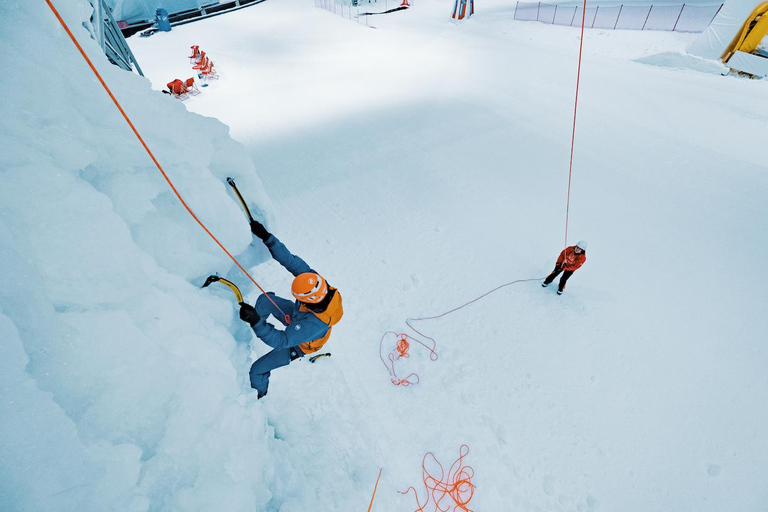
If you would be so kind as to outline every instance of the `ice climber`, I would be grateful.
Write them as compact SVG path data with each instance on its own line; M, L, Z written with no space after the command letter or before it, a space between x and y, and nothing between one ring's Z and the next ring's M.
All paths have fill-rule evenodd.
M295 302L277 296L271 292L267 292L271 300L264 294L259 296L254 307L248 304L241 304L240 318L250 324L257 337L273 349L253 363L250 370L250 382L260 398L266 395L271 371L304 356L318 351L329 339L332 328L343 316L342 299L338 290L332 287L302 259L294 255L258 221L251 221L251 232L263 241L274 259L295 276L292 285L292 292ZM265 321L270 314L287 327L283 330L277 329ZM289 325L280 310L291 317Z
M575 246L569 246L561 252L558 258L554 269L546 278L542 284L542 287L546 287L562 272L563 274L559 282L557 294L561 296L565 289L566 282L574 272L582 266L586 260L586 256L587 242L582 240L578 242Z

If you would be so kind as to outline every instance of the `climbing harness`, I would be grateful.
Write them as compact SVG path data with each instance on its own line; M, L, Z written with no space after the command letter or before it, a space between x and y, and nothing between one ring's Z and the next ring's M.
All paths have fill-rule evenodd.
M206 288L211 284L215 282L219 282L227 286L232 290L236 297L238 304L241 305L245 304L242 294L238 287L232 282L224 278L222 278L216 275L212 275L207 278L205 282L200 288Z
M473 512L468 506L474 494L475 486L471 480L474 476L474 469L464 463L464 459L469 453L468 445L461 445L458 459L453 463L447 473L431 451L425 454L422 461L422 477L424 486L427 492L427 499L422 506L417 490L412 486L405 491L397 491L401 494L406 495L413 489L418 507L415 512L424 512L433 500L434 511L445 512L451 510L456 511ZM429 457L439 469L439 475L430 473L426 466Z
M398 377L394 364L400 359L409 357L410 342L416 342L425 347L430 353L430 360L435 361L439 358L436 352L436 340L420 331L413 326L413 322L438 319L457 311L503 288L519 283L533 281L539 281L544 278L530 278L513 281L503 284L491 290L472 300L441 314L435 316L416 318L408 318L405 323L409 328L428 342L422 340L406 333L400 333L393 331L388 331L384 333L380 341L380 358L389 373L392 385L406 387L419 382L419 376L413 372L404 378ZM391 334L397 337L394 349L388 352L386 360L384 356L384 342L387 337L392 338Z
M90 68L109 96L149 156L181 203L187 211L200 226L235 264L254 284L254 285L266 295L266 293L263 289L238 261L215 236L196 215L180 194L128 116L113 93L95 67L63 19L50 0L45 0L48 5ZM271 300L275 306L285 317L286 323L290 324L290 317L286 314L267 296Z

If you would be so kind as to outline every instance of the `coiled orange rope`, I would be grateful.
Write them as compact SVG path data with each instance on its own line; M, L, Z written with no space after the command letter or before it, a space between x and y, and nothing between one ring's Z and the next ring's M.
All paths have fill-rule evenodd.
M401 339L397 342L396 349L398 353L398 358L408 358L409 356L408 352L410 345L407 340L407 335L401 334Z
M169 185L171 189L187 211L200 226L229 257L236 265L272 303L284 316L287 323L290 324L290 316L283 312L279 307L266 293L263 289L238 261L208 229L187 204L174 185L126 113L77 40L59 13L53 5L50 0L45 0L68 35L79 51L82 56L130 127L133 132Z
M452 464L446 475L443 467L436 458L432 452L427 452L422 461L422 476L427 495L426 500L422 506L417 490L412 486L403 492L397 491L405 495L413 490L418 507L415 512L424 512L431 502L434 506L434 511L445 512L451 510L455 511L473 512L468 506L474 494L475 486L471 480L474 476L473 468L464 464L464 459L469 453L468 445L461 445L459 458ZM439 475L430 473L427 467L427 457L432 459L439 470Z

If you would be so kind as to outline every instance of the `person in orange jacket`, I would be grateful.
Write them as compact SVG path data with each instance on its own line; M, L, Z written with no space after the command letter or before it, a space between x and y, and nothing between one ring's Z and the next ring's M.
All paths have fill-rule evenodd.
M293 301L277 296L271 292L259 296L254 307L246 303L241 303L240 318L249 324L258 338L273 349L253 363L249 372L251 385L256 391L259 399L267 394L271 371L289 364L295 360L316 352L328 341L332 328L343 317L342 295L301 258L291 253L279 239L272 234L259 222L254 220L251 224L251 233L263 241L273 258L294 276L292 287ZM270 314L286 327L283 331L265 321ZM290 323L284 318L283 314L290 314Z
M582 240L578 242L575 246L569 246L561 252L558 258L554 269L546 278L542 284L542 287L547 287L562 272L563 274L559 282L557 294L561 296L564 291L566 282L575 271L583 265L586 260L586 256L587 242Z

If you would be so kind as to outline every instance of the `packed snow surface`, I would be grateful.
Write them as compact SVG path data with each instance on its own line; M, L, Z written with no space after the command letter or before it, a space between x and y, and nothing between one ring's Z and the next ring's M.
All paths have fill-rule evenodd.
M244 215L223 179L234 176L255 216L343 293L345 313L326 347L334 355L311 365L306 358L273 372L268 396L258 402L247 381L249 364L268 350L238 318L233 296L224 286L198 287L214 271L239 283L252 304L257 291L187 214L43 1L0 5L0 37L3 67L26 79L4 81L0 162L0 278L0 510L350 511L367 509L379 469L383 469L372 511L415 511L412 484L424 500L421 459L431 451L448 471L465 443L476 489L469 508L482 511L764 511L768 505L768 348L767 343L768 166L763 152L768 125L768 82L721 76L723 66L683 52L697 35L594 30L584 34L567 241L588 240L587 263L573 275L563 296L539 285L563 247L579 41L578 29L513 21L514 4L480 2L471 21L451 22L451 1L415 0L407 11L354 21L315 7L310 0L269 2L129 42L148 80L110 66L80 23L91 16L87 2L58 2L63 15L190 207L268 290L289 297L291 278L250 235ZM419 384L395 387L383 362L397 339L386 331L407 332L406 319L440 315L506 283L524 279L442 318L412 323L437 341L435 362L418 342L395 366L400 377L417 372ZM188 57L191 44L206 50L221 76L184 103L159 92L169 80L194 76Z

